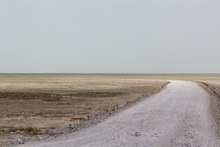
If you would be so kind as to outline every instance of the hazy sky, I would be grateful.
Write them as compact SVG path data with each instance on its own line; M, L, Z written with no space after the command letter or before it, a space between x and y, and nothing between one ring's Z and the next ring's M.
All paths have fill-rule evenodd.
M220 0L0 0L0 72L105 72L145 72L149 73L164 72L220 72Z

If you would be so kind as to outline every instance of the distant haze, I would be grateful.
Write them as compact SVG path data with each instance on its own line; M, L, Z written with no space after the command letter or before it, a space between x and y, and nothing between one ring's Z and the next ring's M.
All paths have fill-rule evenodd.
M220 0L0 0L0 73L4 72L8 73L13 72L34 72L79 73L89 72L98 73L178 73L203 73L220 72Z

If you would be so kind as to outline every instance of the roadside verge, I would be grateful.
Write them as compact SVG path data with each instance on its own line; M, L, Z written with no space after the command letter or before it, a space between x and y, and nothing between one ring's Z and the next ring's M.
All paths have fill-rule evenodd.
M214 89L216 89L215 86L204 82L199 82L198 84L206 90L210 95L211 101L210 99L210 104L211 108L210 106L211 112L212 112L217 125L218 130L217 131L217 132L220 137L220 93L216 90Z

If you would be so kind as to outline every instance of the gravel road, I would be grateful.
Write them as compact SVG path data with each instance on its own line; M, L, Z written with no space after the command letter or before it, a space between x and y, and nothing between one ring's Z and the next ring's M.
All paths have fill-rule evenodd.
M60 137L54 140L27 144L21 146L28 147L115 147L119 146L128 147L220 147L219 139L216 133L216 125L210 111L209 101L209 97L208 93L193 82L179 81L171 81L167 88L157 94L150 97L113 116L101 123L93 127L71 134Z

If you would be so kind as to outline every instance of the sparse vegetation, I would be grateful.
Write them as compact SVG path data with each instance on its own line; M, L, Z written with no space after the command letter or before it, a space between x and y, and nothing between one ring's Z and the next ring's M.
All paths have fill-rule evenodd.
M211 98L211 109L213 113L218 129L218 133L220 136L220 81L204 81L206 82L201 82L200 85L210 94Z
M113 113L127 105L131 104L144 97L150 95L159 91L166 82L164 81L157 81L149 80L137 77L129 78L115 77L110 76L108 77L61 75L45 75L41 76L35 75L0 75L0 128L5 128L0 130L0 145L9 145L11 141L13 144L22 143L31 139L41 139L67 132L76 131L89 126L102 120Z

